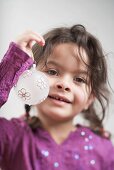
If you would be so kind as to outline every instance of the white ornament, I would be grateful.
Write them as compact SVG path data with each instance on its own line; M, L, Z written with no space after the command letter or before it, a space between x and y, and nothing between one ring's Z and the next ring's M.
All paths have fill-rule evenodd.
M18 81L15 87L15 90L18 96L22 100L24 104L33 105L39 104L40 103L46 99L48 95L49 91L49 84L48 80L46 76L43 72L37 70L35 65L33 65L33 67L29 70L24 71L20 76Z

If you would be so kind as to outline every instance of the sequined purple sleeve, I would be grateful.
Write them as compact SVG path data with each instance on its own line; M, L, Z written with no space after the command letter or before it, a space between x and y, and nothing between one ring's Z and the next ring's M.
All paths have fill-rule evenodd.
M0 64L0 107L7 101L9 93L11 89L16 83L19 77L23 71L27 69L31 66L33 62L32 58L29 57L25 52L20 49L18 45L13 42L11 42L8 50L5 55Z

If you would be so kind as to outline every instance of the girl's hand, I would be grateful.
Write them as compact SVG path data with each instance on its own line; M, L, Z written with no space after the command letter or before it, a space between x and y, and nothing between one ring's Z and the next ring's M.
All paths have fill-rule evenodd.
M44 41L43 37L36 33L31 31L27 31L21 35L16 39L15 43L19 45L21 49L25 52L31 57L33 58L32 47L34 44L34 43L38 43L39 45L44 46L45 44L45 39Z

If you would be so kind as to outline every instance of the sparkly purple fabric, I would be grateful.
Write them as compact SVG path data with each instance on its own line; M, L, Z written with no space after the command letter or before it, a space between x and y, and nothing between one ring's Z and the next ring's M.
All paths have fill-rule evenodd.
M0 118L0 166L4 170L114 170L114 149L111 142L109 140L100 137L95 134L87 127L79 126L75 132L71 132L67 139L60 145L56 144L47 131L46 131L41 128L35 129L37 130L33 132L27 124L22 120L17 119L13 119L9 121L3 118ZM28 55L18 48L16 44L12 43L2 62L0 66L0 105L2 106L5 101L6 101L11 88L17 81L20 74L31 65L33 61L28 56Z

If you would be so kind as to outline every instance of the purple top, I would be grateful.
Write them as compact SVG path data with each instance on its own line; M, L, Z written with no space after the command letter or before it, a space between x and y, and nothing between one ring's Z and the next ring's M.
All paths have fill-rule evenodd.
M83 126L79 126L75 132L71 132L67 139L60 145L56 144L47 131L43 130L42 128L38 128L34 133L30 128L24 121L17 119L13 119L9 121L3 118L0 118L0 166L4 170L114 170L114 149L110 141L95 134L88 128ZM5 56L0 65L0 105L2 106L6 101L8 97L10 91L17 81L20 74L26 69L30 67L33 62L31 58L25 53L15 44L11 43L8 51Z

